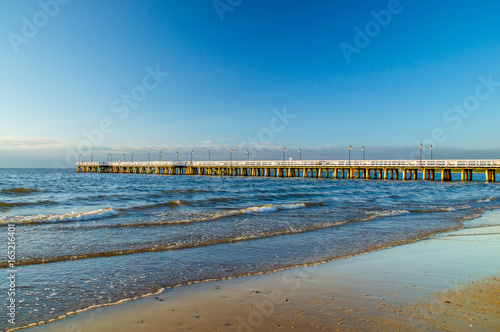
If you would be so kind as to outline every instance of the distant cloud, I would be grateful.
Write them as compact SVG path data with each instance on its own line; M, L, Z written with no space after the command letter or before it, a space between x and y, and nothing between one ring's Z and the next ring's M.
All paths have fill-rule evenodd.
M5 148L31 148L38 147L36 148L45 147L52 147L58 144L57 140L41 138L33 137L0 137L0 147Z

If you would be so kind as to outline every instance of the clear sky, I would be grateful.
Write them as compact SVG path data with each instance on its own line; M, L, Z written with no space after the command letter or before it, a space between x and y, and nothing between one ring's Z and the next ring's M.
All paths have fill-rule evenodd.
M366 159L399 158L418 158L420 140L424 142L424 157L428 157L429 145L433 143L435 158L500 158L499 140L500 100L500 3L496 1L333 1L237 0L203 1L59 0L23 1L0 1L0 167L69 167L82 156L83 160L106 160L109 152L116 162L135 153L135 160L158 160L161 150L163 160L174 160L177 151L181 160L189 160L191 149L195 160L206 160L210 149L212 160L228 160L230 148L234 149L233 159L246 159L247 148L251 159L281 159L283 146L287 146L287 157L299 158L298 147L302 148L302 159L347 159L349 143L353 146L353 158L361 158L361 146L366 146Z

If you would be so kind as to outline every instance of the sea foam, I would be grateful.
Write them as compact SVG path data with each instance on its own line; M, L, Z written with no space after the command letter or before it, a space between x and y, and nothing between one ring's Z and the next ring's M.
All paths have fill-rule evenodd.
M41 223L69 222L74 221L84 221L89 220L100 219L112 216L119 215L118 211L111 208L106 208L88 212L74 212L59 214L50 214L36 215L22 216L0 219L0 223L16 223L20 224Z

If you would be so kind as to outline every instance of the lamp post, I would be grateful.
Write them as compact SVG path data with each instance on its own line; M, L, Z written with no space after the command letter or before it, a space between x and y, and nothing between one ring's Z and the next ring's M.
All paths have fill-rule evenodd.
M363 145L362 149L363 155L363 162L365 159L365 148Z
M131 158L133 163L133 160L135 153L133 152Z
M421 142L420 147L420 166L422 163L422 151L423 145Z
M233 150L231 147L230 154L230 166L232 166L232 156Z
M299 153L299 159L301 162L301 149L300 147L298 151Z
M430 148L431 156L431 160L433 160L433 151L432 150L433 148L431 143Z
M177 163L178 162L179 162L178 152L176 152Z
M79 154L79 163L80 165L81 161L82 154Z
M162 159L162 151L160 151L160 161L159 159L160 163Z
M286 147L284 147L283 150L283 166L285 163L285 157Z
M247 161L249 161L249 151L247 148L246 152L247 156Z
M192 148L191 155L191 159L190 160L192 164L193 155L194 151Z
M208 160L210 163L210 158L211 160L210 155L210 151L208 150L207 152L208 156Z
M353 146L349 145L349 166L351 166L351 153L352 147Z
M108 163L109 161L112 162L112 156L109 152L108 155Z
M150 153L147 153L148 157L148 161L150 162Z
M123 153L124 163L126 160L126 155L127 154Z
M93 162L93 153L91 153L91 162Z

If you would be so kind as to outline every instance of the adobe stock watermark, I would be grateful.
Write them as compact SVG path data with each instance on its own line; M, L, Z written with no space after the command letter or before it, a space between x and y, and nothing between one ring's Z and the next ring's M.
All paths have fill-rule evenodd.
M387 27L391 22L394 16L399 14L403 11L404 7L401 5L399 0L389 0L387 4L387 8L377 11L371 10L370 15L374 18L365 24L363 29L357 26L356 25L353 29L355 33L352 44L345 42L341 42L339 45L341 51L348 64L351 63L353 54L358 54L371 43L372 39L376 37L381 33L382 29Z
M112 112L118 115L119 119L123 121L127 119L132 109L136 109L147 97L149 93L157 88L169 74L168 72L162 72L158 63L155 69L148 66L145 69L147 73L144 76L141 83L133 87L128 94L124 94L112 101L110 107ZM105 136L111 134L116 128L116 122L109 118L102 118L97 127L89 130L83 128L82 133L85 138L77 144L76 149L68 148L68 152L66 156L66 165L56 162L51 165L55 168L74 167L79 160L79 155L90 155L94 149L102 144Z
M449 124L453 131L459 130L462 125L464 120L467 119L474 114L480 109L481 102L483 102L490 98L500 86L500 81L494 81L491 73L486 79L483 75L478 77L479 84L475 88L473 93L465 97L461 103L456 103L444 112L442 117L445 123ZM414 139L415 145L420 145L420 143L427 147L434 144L442 144L448 140L447 130L440 127L436 127L431 132L429 137L425 139ZM415 151L410 154L409 159L419 159L419 152ZM426 148L423 152L427 158L430 153Z
M255 136L248 136L247 139L241 142L237 146L238 148L251 147L256 149L260 149L272 143L275 137L275 134L282 132L288 127L291 122L291 120L295 119L297 115L288 113L286 107L283 107L281 111L274 109L272 111L274 115L270 120L268 126L261 128Z
M39 31L49 23L50 19L54 18L60 11L61 5L65 5L72 0L40 0L38 3L40 10L34 13L31 18L24 16L21 18L22 26L19 34L14 32L8 32L7 37L11 45L11 46L15 53L19 53L19 47L26 44L38 35Z
M224 15L226 12L230 12L234 11L235 7L239 6L243 1L244 0L214 0L212 3L215 10L221 22L224 21Z

